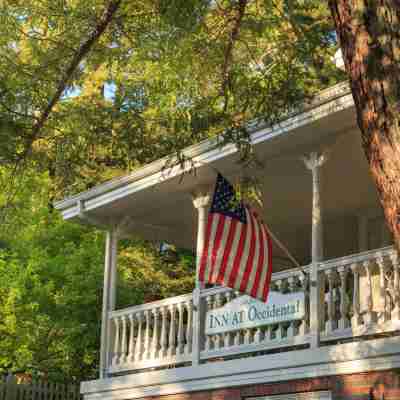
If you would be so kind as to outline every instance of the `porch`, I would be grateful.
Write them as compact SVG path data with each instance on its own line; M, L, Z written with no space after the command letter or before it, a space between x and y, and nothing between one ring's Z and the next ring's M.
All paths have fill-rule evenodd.
M185 154L194 163L183 169L176 167L165 170L165 159L155 162L125 177L111 181L57 204L65 219L73 219L107 229L102 322L100 379L81 385L86 399L125 399L281 380L400 367L400 276L398 255L391 245L392 241L386 226L374 186L371 181L355 123L353 103L346 85L339 85L322 94L308 109L274 127L254 126L252 136L256 155L265 164L262 169L245 171L237 162L238 155L234 146L218 147L215 142L209 141L188 149ZM296 269L275 246L271 292L280 297L301 294L303 311L300 318L271 320L212 332L209 315L236 301L241 302L241 294L225 288L202 288L198 281L192 293L132 307L116 310L117 249L119 238L134 235L159 243L165 241L201 254L208 209L216 168L231 180L244 175L256 176L264 188L264 220L304 266L302 271ZM254 312L252 318L262 320L265 311ZM196 175L186 174L182 180L182 172L188 173L194 164Z
M305 267L306 276L295 268L273 274L271 290L286 294L300 292L305 292L305 314L303 319L237 330L232 329L223 333L207 334L205 330L207 311L218 309L241 295L229 289L215 288L201 290L198 300L195 293L110 312L108 316L111 340L107 349L107 374L134 373L165 368L174 368L242 358L255 357L266 354L312 348L311 336L318 336L318 346L322 347L399 335L400 321L400 306L398 292L400 274L397 253L391 246L322 262L318 264L318 282L319 292L314 299L310 293L309 266ZM319 328L317 332L310 331L310 320L316 320ZM310 302L319 305L310 311Z

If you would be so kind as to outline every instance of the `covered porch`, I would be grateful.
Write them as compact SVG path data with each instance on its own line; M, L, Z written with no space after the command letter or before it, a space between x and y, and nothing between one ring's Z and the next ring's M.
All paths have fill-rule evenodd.
M166 169L164 160L157 161L127 176L107 183L57 204L65 219L74 219L104 228L107 232L103 303L100 381L84 383L83 392L94 398L100 387L113 382L126 384L117 376L134 374L140 382L147 370L156 377L154 385L171 369L179 369L182 375L195 379L196 371L211 378L215 371L239 367L235 362L253 357L264 361L269 358L280 370L294 367L294 363L327 363L346 359L345 352L349 352L349 361L390 352L400 327L399 268L397 253L391 245L391 241L361 147L351 96L346 85L340 85L322 94L308 109L273 127L253 126L252 138L257 158L262 162L263 168L243 171L235 146L219 147L211 140L189 148L184 154L193 161L183 169L178 166ZM281 294L304 293L304 314L301 319L226 331L214 334L207 330L207 313L220 308L242 295L234 291L218 287L206 289L197 284L192 293L116 311L117 248L119 238L134 235L156 242L168 242L201 254L208 208L215 178L215 168L233 182L245 173L256 176L263 189L263 219L303 266L305 275L289 261L278 247L274 247L272 290ZM360 339L369 340L370 346L362 351ZM189 173L194 165L196 174Z

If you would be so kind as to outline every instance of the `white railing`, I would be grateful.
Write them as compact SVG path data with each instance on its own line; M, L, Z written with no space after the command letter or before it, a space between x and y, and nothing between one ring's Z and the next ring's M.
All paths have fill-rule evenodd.
M192 349L192 321L193 309L192 295L188 294L146 304L112 312L109 316L110 329L112 336L108 360L109 372L117 372L129 370L134 370L180 364L190 361Z
M400 272L397 252L390 247L318 263L319 292L315 291L316 297L311 299L309 276L312 266L305 267L305 275L297 269L288 270L272 275L271 289L283 293L304 292L305 306L305 314L303 320L289 321L215 334L205 335L205 317L207 311L218 309L238 297L240 293L224 288L215 288L202 290L194 303L194 294L185 295L111 312L108 319L110 338L108 352L107 373L115 373L202 363L214 358L220 359L236 357L251 353L257 354L275 349L286 351L310 346L312 335L319 335L321 344L327 345L338 340L371 336L393 332L400 329ZM310 315L310 302L317 302L319 311L317 315ZM319 332L310 332L310 326L320 326ZM310 324L311 319L318 320L318 324ZM195 310L193 304L198 304L199 309Z
M322 304L320 320L321 332L321 340L325 341L345 337L354 337L393 331L399 329L400 306L399 291L399 273L398 254L391 246L380 250L367 252L322 263L319 267L319 277L321 284L321 295L320 300Z
M292 293L302 291L305 293L305 307L306 315L304 319L299 321L283 322L274 324L211 335L205 335L201 348L201 359L213 358L223 356L229 356L244 353L263 351L275 348L291 347L304 344L308 342L307 334L309 327L309 314L308 316L309 304L308 277L296 269L279 273L273 274L271 284L271 290L277 291L283 293ZM240 296L238 292L225 288L205 289L201 294L205 311L208 311L222 307L227 303Z

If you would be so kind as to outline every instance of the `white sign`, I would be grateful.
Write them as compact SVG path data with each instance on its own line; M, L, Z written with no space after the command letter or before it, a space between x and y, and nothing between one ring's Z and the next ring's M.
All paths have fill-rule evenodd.
M206 322L205 333L209 335L268 325L288 321L299 320L303 318L305 314L305 301L304 293L300 292L284 294L278 292L272 291L269 294L267 303L262 302L246 295L241 296L228 303L224 306L220 308L211 310L206 313Z

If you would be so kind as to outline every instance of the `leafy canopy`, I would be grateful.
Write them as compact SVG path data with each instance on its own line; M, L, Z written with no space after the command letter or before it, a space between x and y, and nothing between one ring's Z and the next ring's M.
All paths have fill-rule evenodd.
M59 215L49 210L47 204L50 179L47 175L25 174L24 191L18 197L18 208L14 209L11 218L12 226L7 235L0 235L0 374L19 371L48 376L51 380L66 381L96 378L98 365L104 264L104 234L89 228L62 221ZM159 256L159 249L153 245L133 239L119 245L118 268L117 307L121 308L190 292L194 283L194 258L189 252L171 253L175 257Z
M142 0L133 2L122 1L110 25L72 75L62 99L56 106L33 144L29 157L35 161L35 169L50 172L55 197L78 191L167 154L176 153L186 146L223 132L224 140L237 143L245 152L249 152L247 131L241 128L251 119L260 118L272 123L289 112L305 98L340 79L330 59L336 47L326 3L316 0L219 0ZM31 145L28 139L35 121L42 113L55 91L60 78L81 42L89 35L108 3L104 1L3 0L0 4L0 122L0 161L13 166Z

